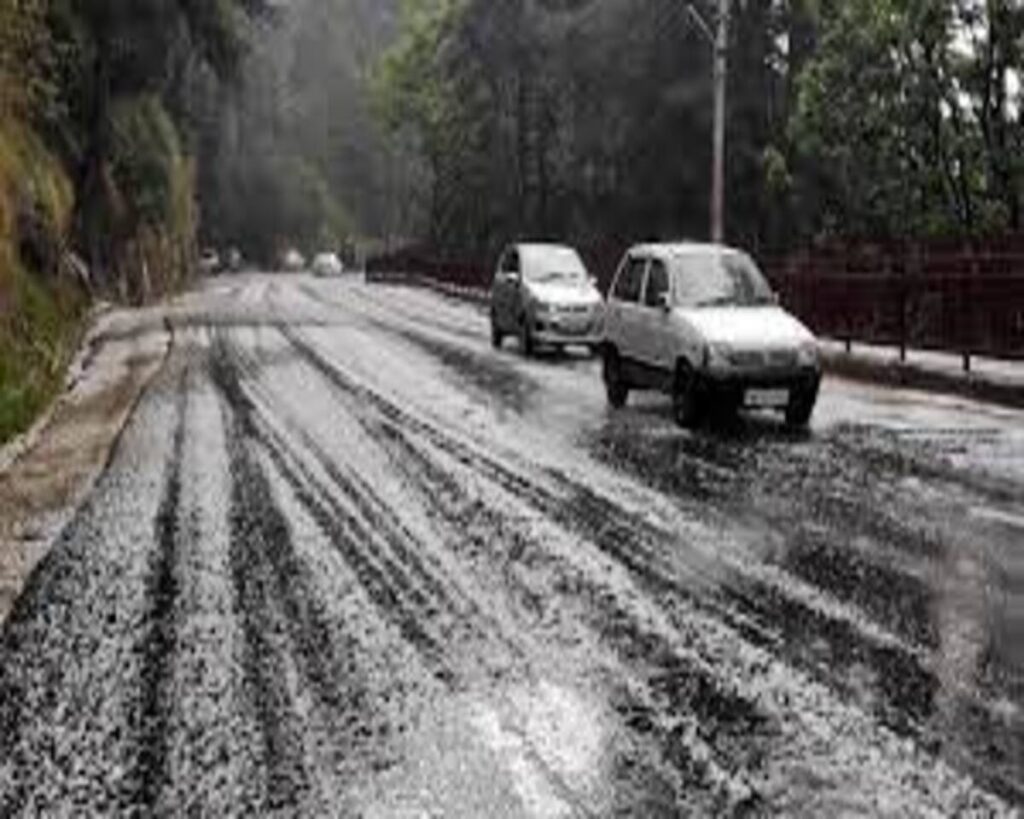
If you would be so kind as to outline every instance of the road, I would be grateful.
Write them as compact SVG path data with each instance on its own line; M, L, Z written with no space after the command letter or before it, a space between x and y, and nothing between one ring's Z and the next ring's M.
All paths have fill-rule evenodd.
M522 360L514 346L492 352L483 308L417 289L255 274L216 281L162 309L145 311L97 345L132 336L170 336L164 362L133 411L101 476L71 516L15 605L0 636L0 816L136 814L523 817L734 815L1014 815L1024 802L1024 414L942 397L828 379L810 433L792 436L771 418L747 417L724 429L678 430L660 396L639 396L621 413L606 408L597 363L581 354Z

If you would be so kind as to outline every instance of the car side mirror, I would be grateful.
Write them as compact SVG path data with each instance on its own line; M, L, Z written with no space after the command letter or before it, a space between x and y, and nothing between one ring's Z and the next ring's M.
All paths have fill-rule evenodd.
M671 293L665 292L658 295L657 300L657 306L666 312L670 311L672 307Z
M521 274L516 271L510 271L505 274L507 281L513 284L518 284L521 282L522 278Z

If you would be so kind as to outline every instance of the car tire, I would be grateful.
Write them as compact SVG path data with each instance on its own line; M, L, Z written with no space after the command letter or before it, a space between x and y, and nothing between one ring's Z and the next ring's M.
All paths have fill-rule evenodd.
M692 368L685 362L678 365L672 387L672 408L674 421L681 427L690 428L696 425L700 417L700 403L696 387L696 379Z
M714 425L721 427L726 427L735 423L738 419L742 402L740 399L729 397L721 397L714 401L711 407L713 417L709 419ZM705 408L705 416L709 413Z
M494 349L500 349L504 339L504 335L499 327L496 314L492 311L490 316L491 338L491 344Z
M523 316L520 322L520 344L523 355L528 358L532 358L535 353L535 345L531 323L527 317Z
M606 389L608 404L617 410L623 408L627 404L630 388L624 377L622 370L621 360L617 351L614 347L609 347L604 350L603 369L603 377Z
M802 395L798 395L791 398L791 400L785 411L785 423L787 427L792 430L804 430L808 428L815 405L815 398Z

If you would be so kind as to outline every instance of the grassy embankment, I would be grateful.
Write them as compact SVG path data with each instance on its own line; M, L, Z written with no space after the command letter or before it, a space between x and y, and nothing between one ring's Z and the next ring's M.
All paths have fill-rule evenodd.
M59 390L65 367L79 338L86 302L77 285L60 281L56 274L30 270L22 251L26 232L32 231L32 247L49 247L55 259L67 230L73 203L72 187L62 167L31 131L10 120L0 123L0 444L27 428Z

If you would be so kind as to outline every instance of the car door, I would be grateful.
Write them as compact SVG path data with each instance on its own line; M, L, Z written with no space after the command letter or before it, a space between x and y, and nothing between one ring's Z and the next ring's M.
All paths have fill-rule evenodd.
M643 346L642 338L644 318L641 300L648 262L646 255L633 253L626 259L624 268L619 277L616 290L617 336L620 355L633 362L641 362Z
M663 260L652 257L648 266L640 312L642 313L642 327L638 324L637 343L639 350L638 355L646 365L662 373L674 369L672 338L673 325L671 309L666 309L666 297L671 302L671 293L668 269Z
M496 316L500 329L507 331L514 330L518 322L519 303L520 263L518 250L513 247L506 250L501 259L495 279L493 291L493 300Z

